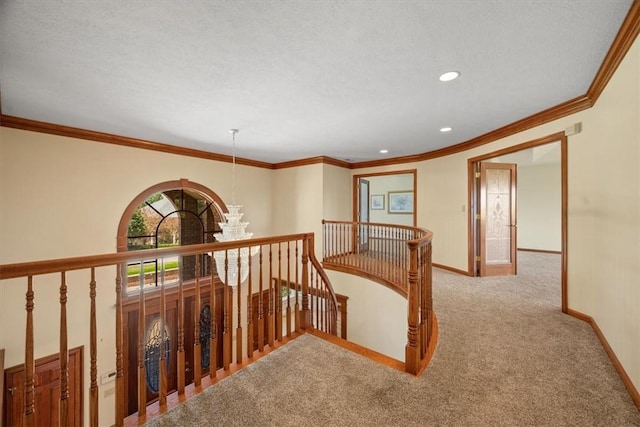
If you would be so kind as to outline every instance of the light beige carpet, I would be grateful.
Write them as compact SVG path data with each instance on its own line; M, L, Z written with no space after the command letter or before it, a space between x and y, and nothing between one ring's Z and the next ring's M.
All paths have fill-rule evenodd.
M470 278L434 269L434 307L439 319L440 333L439 344L433 359L423 376L418 378L390 369L310 335L300 337L148 424L154 426L429 426L640 426L640 414L589 325L560 312L560 260L558 255L520 252L518 277Z

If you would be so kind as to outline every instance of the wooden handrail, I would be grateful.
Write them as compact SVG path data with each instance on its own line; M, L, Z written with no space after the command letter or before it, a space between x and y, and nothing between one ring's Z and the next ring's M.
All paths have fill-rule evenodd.
M332 309L331 314L333 319L332 323L332 329L328 332L333 335L338 335L337 327L338 305L337 298L335 293L331 287L330 281L323 268L319 261L317 259L313 250L311 250L309 258L311 262L314 267L318 272L321 278L324 283L328 284L330 290L324 293L324 297L329 296L331 299L331 307ZM308 244L313 248L314 246L314 239L313 234L310 239Z
M0 265L0 280L55 273L63 271L70 271L115 265L131 261L137 261L145 259L158 259L181 255L188 255L216 251L221 251L288 241L293 240L304 240L314 233L302 233L270 237L255 238L239 241L209 243L157 249L152 249L86 256L64 258L40 261L16 263Z
M218 242L205 244L0 265L0 280L26 278L25 389L23 424L33 426L35 403L34 385L35 381L34 363L35 349L34 282L38 276L54 273L59 274L60 342L60 421L65 426L71 419L70 385L68 379L68 353L67 308L72 296L67 290L67 283L79 276L66 274L71 271L84 270L91 276L87 281L90 307L87 340L90 348L89 425L98 425L99 386L97 380L98 329L96 300L97 288L111 285L96 283L97 269L102 268L101 278L112 266L115 277L116 373L115 379L116 401L114 424L120 426L130 412L137 410L137 420L143 421L159 411L147 412L147 404L158 405L166 410L173 402L178 405L189 386L201 391L220 377L217 351L221 347L223 372L231 372L254 357L254 341L257 335L257 353L266 352L299 335L306 329L317 329L328 334L337 334L338 304L331 283L314 253L313 232L229 242ZM159 269L158 284L140 270L139 284L132 288L126 276L126 264L172 257L194 255L196 264L181 263L177 285L166 290L164 268ZM252 247L259 247L259 256L252 264L246 283L238 274L234 289L221 282L213 263L200 263L201 258L219 251L226 253L224 264L225 276L231 266L229 253ZM170 317L176 324L176 330L171 334L175 375L170 389L169 373L166 368L164 331ZM160 350L153 365L149 365L147 336L151 322L159 321L159 337L152 350ZM209 337L199 334L202 309L205 303L210 305L211 316ZM285 305L278 291L283 280L295 284L295 304L288 298ZM259 288L257 325L253 323L254 307L251 302L256 281ZM202 365L202 344L209 338L208 373ZM268 317L263 316L263 290L269 291ZM158 389L149 394L148 374L157 382ZM167 296L171 297L173 314L167 317ZM184 273L194 278L186 282L182 277L183 269L194 269ZM270 348L264 349L265 329ZM194 378L186 381L186 367ZM2 286L15 286L14 282L0 282ZM270 277L266 290L262 278ZM134 293L133 298L125 298L128 290ZM236 266L240 272L242 265L238 257ZM169 398L174 389L179 398ZM51 278L44 278L42 282L49 285ZM135 393L133 399L125 397L128 393ZM211 273L203 273L208 267ZM215 295L221 289L223 295Z
M429 350L433 333L431 244L434 233L425 229L403 225L323 220L323 266L328 269L354 274L370 279L389 287L408 299L407 326L407 342L405 348L405 370L413 374L418 374L425 365L430 354Z

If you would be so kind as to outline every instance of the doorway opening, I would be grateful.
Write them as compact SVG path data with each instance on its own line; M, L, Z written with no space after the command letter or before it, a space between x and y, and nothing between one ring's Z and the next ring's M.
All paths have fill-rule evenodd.
M404 225L416 227L417 209L416 204L417 182L417 169L405 170L355 175L353 177L353 222L369 222L387 224ZM402 206L396 206L400 202L404 202Z
M559 233L558 240L550 252L559 252L561 257L561 306L562 312L567 313L567 162L567 136L562 132L468 159L468 223L469 229L468 254L468 271L470 276L476 276L485 275L481 268L486 261L486 243L481 240L487 237L482 230L486 227L487 215L486 207L487 201L486 189L481 187L481 165L499 162L522 164L525 158L540 160L545 156L550 156L556 147L558 152L560 176L559 183L551 185L559 186ZM509 235L510 243L515 245L518 233L523 227L516 228L518 219L514 214L507 225L513 232ZM544 215L538 215L535 228L551 226L544 222ZM517 262L515 250L512 262ZM540 248L540 252L549 251ZM539 249L526 247L528 249Z

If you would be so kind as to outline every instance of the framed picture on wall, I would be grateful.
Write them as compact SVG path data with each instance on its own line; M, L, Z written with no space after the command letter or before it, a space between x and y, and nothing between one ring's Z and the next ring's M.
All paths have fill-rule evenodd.
M412 214L414 210L414 203L413 191L388 191L388 214Z
M371 195L371 199L370 208L372 210L384 210L385 206L385 198L383 194L379 195Z

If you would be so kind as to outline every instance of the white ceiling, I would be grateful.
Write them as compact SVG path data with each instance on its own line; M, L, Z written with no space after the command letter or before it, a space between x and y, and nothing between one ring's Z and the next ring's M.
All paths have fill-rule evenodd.
M238 156L272 163L323 155L354 162L417 154L463 142L586 93L630 7L633 0L439 0L195 1L137 0L83 1L0 0L0 96L3 114L231 155L232 138L227 129L240 128L236 141ZM439 82L438 75L449 70L461 71L461 78L449 83ZM454 127L448 135L438 132L442 126ZM377 152L386 147L388 155Z

